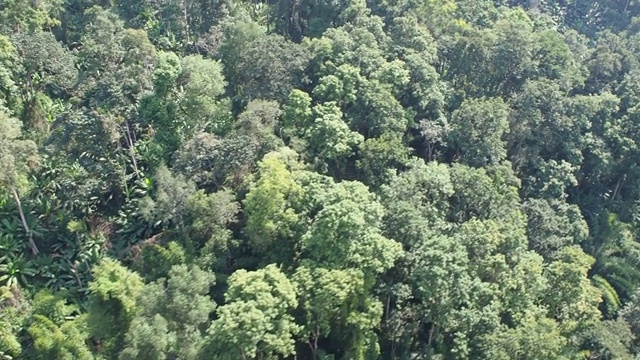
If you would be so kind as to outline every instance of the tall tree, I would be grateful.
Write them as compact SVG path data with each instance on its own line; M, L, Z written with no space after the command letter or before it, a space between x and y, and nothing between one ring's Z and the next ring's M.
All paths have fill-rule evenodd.
M451 123L453 127L451 135L456 148L461 152L462 161L468 165L481 167L487 164L500 162L506 158L506 144L504 137L508 129L508 106L500 99L466 99L452 115Z
M136 312L125 337L126 344L118 359L145 359L151 357L158 359L169 359L173 358L188 359L196 359L204 340L204 333L209 322L209 315L215 310L215 304L208 296L209 290L215 281L213 274L200 270L197 266L176 265L171 268L166 279L162 278L153 283L146 284L136 300Z
M255 271L238 270L228 278L229 287L225 295L226 303L218 308L217 313L218 317L212 324L208 332L206 343L201 352L200 359L208 359L213 352L223 359L256 359L278 355L283 356L291 355L294 351L295 336L299 329L290 313L297 303L297 297L295 288L289 279L281 272L277 266L272 264Z
M21 202L19 194L19 190L26 185L26 176L30 166L35 165L37 158L37 153L36 144L32 141L22 139L22 125L20 121L8 115L7 111L4 107L0 107L0 189L8 190L12 195L18 207L20 217L23 227L28 239L30 248L35 256L39 251L33 239L33 235L29 227Z
M91 338L99 345L97 352L109 358L116 358L123 347L126 333L136 312L136 298L144 288L144 284L138 274L131 271L115 260L109 259L104 259L93 268L94 280L89 284L88 315L87 319Z

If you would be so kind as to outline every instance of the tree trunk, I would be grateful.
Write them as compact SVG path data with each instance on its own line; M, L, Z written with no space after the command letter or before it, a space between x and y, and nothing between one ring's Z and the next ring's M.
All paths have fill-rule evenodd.
M132 164L136 173L136 175L140 180L140 175L135 157L134 145L129 125L127 120L125 119L126 130L125 137L129 147L131 159L132 159Z
M319 338L321 335L319 326L316 326L316 329L311 331L311 338L307 340L307 343L311 351L312 355L311 359L316 360L319 347L318 342L319 342Z
M429 332L428 341L427 345L430 349L432 343L435 331L435 324L432 324L431 328Z
M19 196L15 188L12 185L11 190L14 198L18 206L19 213L23 226L28 237L29 244L34 255L38 255L39 251L35 243L34 244L32 233L26 221Z

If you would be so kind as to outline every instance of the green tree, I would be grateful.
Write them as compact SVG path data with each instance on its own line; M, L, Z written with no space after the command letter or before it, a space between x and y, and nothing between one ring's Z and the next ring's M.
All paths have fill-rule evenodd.
M302 326L300 335L302 340L308 344L313 359L320 358L328 352L335 352L332 355L355 359L364 359L379 355L379 348L375 331L379 324L382 317L383 307L381 302L371 295L370 285L367 281L363 272L355 269L335 270L320 268L309 268L304 266L297 269L293 277L300 293L300 307L304 315L300 319Z
M13 77L16 81L21 93L22 111L20 115L27 128L36 133L33 135L47 136L49 129L52 115L47 103L52 101L49 96L68 96L76 82L77 72L75 65L76 60L72 53L66 49L64 45L58 42L51 32L20 33L12 38L19 61L12 67Z
M169 162L171 155L185 143L198 134L205 131L223 135L230 128L229 102L221 98L224 91L226 84L222 74L222 68L219 62L204 58L198 55L191 55L180 59L176 54L169 52L161 52L158 57L153 75L154 93L148 94L141 99L139 111L140 115L140 125L148 129L148 139L151 143L150 160L157 163L162 161Z
M300 185L296 183L291 173L283 162L278 159L275 154L268 154L259 164L258 177L250 187L244 201L245 213L247 217L247 222L244 230L251 244L258 252L269 254L268 249L277 248L279 250L272 252L280 261L280 255L286 254L285 258L291 259L295 255L296 247L291 242L295 240L296 236L300 230L297 228L302 220L292 207L291 202L302 189Z
M0 338L0 356L11 358L19 358L22 352L23 348L21 343L19 334L22 330L31 312L31 307L24 293L15 287L0 286L0 325L4 330Z
M33 352L32 357L38 359L50 358L63 359L95 359L86 343L89 335L85 320L86 315L77 316L78 310L75 306L67 305L65 299L46 290L37 293L34 299L33 306L34 315L27 331L33 340Z
M161 277L166 277L173 266L182 264L186 262L186 257L184 249L175 241L171 241L165 247L157 244L147 244L143 246L138 259L135 264L134 268L147 280L155 280Z
M289 95L283 107L282 122L282 128L286 131L285 135L290 136L296 135L303 136L306 127L312 123L312 99L307 92L296 89L294 89Z
M541 314L531 314L523 321L523 325L516 328L508 328L497 331L486 336L483 340L483 358L490 359L511 359L515 357L519 359L541 359L546 358L550 359L567 360L573 358L573 354L568 345L567 338L562 335L558 325L554 320L539 315Z
M283 101L295 87L300 84L302 72L307 65L309 57L308 52L303 45L294 43L277 34L267 34L266 29L254 21L241 16L229 19L223 26L223 39L219 51L224 67L225 78L229 81L229 87L234 100L242 106L251 100L263 99Z
M146 197L141 201L140 206L142 215L148 222L158 224L172 222L179 225L183 225L186 214L187 199L191 195L195 193L195 185L191 182L187 181L183 176L174 174L164 165L158 168L154 177L155 183L155 200L150 197Z
M563 248L558 255L558 259L550 263L545 275L549 282L550 289L555 289L546 295L545 302L549 308L549 314L561 324L564 332L568 334L574 333L596 323L601 316L598 306L602 300L600 291L588 280L587 273L596 260L586 254L577 246Z
M209 358L212 353L223 359L257 359L276 355L285 356L293 354L296 335L300 330L290 313L297 306L297 299L294 284L274 265L269 265L264 268L254 271L238 270L231 275L228 280L229 287L225 295L226 303L217 309L217 318L209 328L206 343L201 352L200 358L205 359Z
M364 140L363 136L356 132L350 130L349 126L344 121L342 112L335 102L330 102L316 105L313 109L315 120L306 135L311 159L318 164L320 169L326 171L330 167L339 173L344 172L346 159L353 155L356 147Z
M576 205L572 205L560 200L533 199L529 199L523 203L523 211L527 216L528 220L527 231L530 247L538 253L548 259L554 258L557 252L567 246L580 244L588 238L589 232L588 226L579 209Z
M487 164L501 162L507 157L506 144L504 137L508 129L508 106L500 99L466 99L452 115L451 123L453 128L451 136L456 147L461 153L462 161L471 166L481 167Z
M184 114L184 122L182 132L188 137L193 134L206 130L214 132L222 132L226 125L225 103L218 99L224 92L226 83L223 77L221 64L198 55L185 56L181 61L181 73L177 80L176 87L180 85L179 108Z
M406 146L402 138L393 133L386 133L377 138L371 138L364 141L359 150L359 158L356 162L356 168L362 172L362 181L369 185L378 186L387 182L391 173L398 169L402 169L409 161L409 154L412 150Z
M4 32L27 32L37 30L48 30L55 26L60 24L58 16L61 9L62 1L55 0L45 1L38 3L31 3L27 1L18 0L16 1L3 1L2 6L3 10L0 16L0 29Z
M30 248L35 256L39 251L33 239L33 235L26 220L19 194L19 189L25 186L27 173L30 167L35 164L37 153L36 144L32 141L22 139L22 125L20 121L14 118L10 117L4 108L0 106L0 188L11 193L17 205L21 221L28 238Z
M229 225L233 225L237 222L240 209L240 204L236 201L235 194L228 190L224 190L210 194L206 194L200 190L188 199L187 209L190 223L188 227L189 235L194 244L194 251L199 252L201 266L206 267L211 267L222 262L226 258L232 242L233 234L228 228Z
M127 119L144 94L152 89L152 75L153 67L156 56L156 49L150 42L145 31L139 30L125 29L122 21L111 11L96 6L86 11L87 20L80 40L83 45L78 55L80 71L77 93L82 100L83 105L99 109L108 109Z
M195 359L204 341L204 333L209 323L209 315L215 310L215 303L209 298L208 293L215 280L213 274L200 270L197 266L175 265L170 269L167 279L162 278L152 283L145 285L136 299L136 311L125 337L125 346L118 359L145 359L149 358L164 359L176 358L185 359Z
M461 223L475 217L479 219L511 220L519 215L520 199L518 192L520 182L513 172L509 163L504 163L477 169L459 164L451 165L451 180L454 187L454 193L452 198L449 216L454 222Z
M241 186L243 182L257 167L257 163L264 154L268 148L257 139L255 140L250 135L232 135L225 137L221 137L208 133L200 133L184 143L173 155L173 170L179 172L202 188L212 192L227 187L236 189Z
M630 299L637 290L640 275L637 269L636 261L640 248L634 238L631 226L619 220L615 214L608 214L604 216L597 222L590 242L586 243L585 249L596 259L591 272L593 276L593 283L602 291L602 298L605 302L607 313L611 317L621 305L621 299Z
M145 286L138 274L130 271L116 260L104 259L93 267L94 280L89 283L88 310L87 321L91 338L101 346L97 353L114 359L124 346L125 335L135 315L137 297Z
M520 9L513 9L505 17L497 21L493 27L495 44L491 54L491 60L495 65L492 72L491 90L498 94L509 94L520 89L527 79L534 77L538 66L534 55L539 47L539 43L533 34L533 24L530 17Z
M411 250L416 243L420 233L431 233L438 230L447 228L446 219L449 207L450 198L454 193L450 170L448 166L434 162L426 164L423 160L412 158L409 163L406 171L393 177L387 185L383 186L381 200L386 210L384 221L385 233L403 244L406 250Z
M3 55L0 55L0 99L7 108L15 113L20 113L21 101L17 82L13 78L13 68L18 61L18 55L15 46L8 36L0 35L0 51Z
M590 357L598 356L604 359L634 359L635 355L632 344L635 337L628 324L621 318L616 320L606 320L601 322L581 336L588 345Z
M356 268L362 270L371 279L377 274L381 273L392 267L395 261L401 255L401 247L399 243L384 236L381 232L381 223L384 213L384 208L362 183L356 182L341 182L328 189L325 202L322 208L317 214L310 228L302 237L303 248L307 257L315 263L323 267L334 269Z

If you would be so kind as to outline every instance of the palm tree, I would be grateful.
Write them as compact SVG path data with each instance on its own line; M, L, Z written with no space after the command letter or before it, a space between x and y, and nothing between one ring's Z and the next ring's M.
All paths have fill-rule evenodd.
M623 300L629 299L634 294L640 283L640 244L634 238L631 225L619 221L615 214L606 214L605 223L595 227L594 235L587 249L597 261L591 271L592 283L602 291L605 309L605 315L612 317L619 308Z

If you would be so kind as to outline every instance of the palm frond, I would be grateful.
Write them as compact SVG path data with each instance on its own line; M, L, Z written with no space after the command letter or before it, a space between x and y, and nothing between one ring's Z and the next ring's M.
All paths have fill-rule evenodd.
M620 298L616 290L606 279L599 275L595 275L592 279L592 284L596 287L601 291L607 315L612 316L616 313L621 306Z

